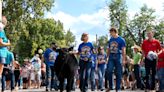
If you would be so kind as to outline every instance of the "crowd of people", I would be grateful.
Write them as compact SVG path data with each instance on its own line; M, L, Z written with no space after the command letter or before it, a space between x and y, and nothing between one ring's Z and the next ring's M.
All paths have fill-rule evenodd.
M111 36L108 42L108 46L107 51L103 48L107 46L100 46L97 48L94 47L90 41L89 43L89 37L87 33L83 33L81 37L82 42L79 46L77 53L73 53L79 61L79 66L78 70L75 70L76 74L74 80L74 85L72 89L80 88L81 92L86 92L90 88L92 92L96 90L109 92L111 90L116 90L116 92L120 90L128 89L135 90L144 90L147 92L152 91L159 90L159 92L164 92L164 44L161 44L158 40L154 38L154 34L153 30L146 30L147 35L147 39L144 40L140 46L136 45L132 46L133 56L131 57L126 54L126 41L122 37L118 35L118 32L116 28L112 28L108 31ZM38 89L45 85L46 91L55 90L59 90L59 82L54 69L56 59L58 55L58 52L56 52L57 47L56 43L51 43L51 47L42 52L42 49L38 49L35 53L34 58L30 59L25 58L23 64L21 64L15 60L16 54L14 54L9 50L8 46L10 46L10 42L7 38L5 34L4 28L7 23L7 20L4 16L2 19L2 24L0 24L0 70L1 88L2 92L10 88L12 92L16 89L23 87L23 89L34 88Z

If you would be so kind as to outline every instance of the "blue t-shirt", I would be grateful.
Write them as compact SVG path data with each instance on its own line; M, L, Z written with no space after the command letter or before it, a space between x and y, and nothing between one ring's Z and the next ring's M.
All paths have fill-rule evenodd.
M106 63L107 57L107 55L105 54L98 54L97 57L98 63L98 67L104 67Z
M6 58L7 56L7 54L8 50L6 46L0 46L0 57L2 57ZM0 30L0 37L3 41L3 42L7 43L8 41L8 40L4 31L5 30Z
M14 62L14 56L12 52L8 51L7 54L6 60L6 64L10 64L13 60Z
M44 54L45 61L47 65L52 66L54 66L55 61L58 54L54 51L52 49L48 48L48 50L47 48Z
M81 43L79 46L78 51L80 54L80 59L90 61L92 53L93 47L93 46L91 42L86 42L88 43Z
M110 54L121 54L122 52L122 48L126 46L125 40L121 37L120 36L116 38L111 37L108 44L109 47L108 47L110 50Z
M95 68L96 67L97 55L96 54L92 54L91 58L92 60L92 68Z

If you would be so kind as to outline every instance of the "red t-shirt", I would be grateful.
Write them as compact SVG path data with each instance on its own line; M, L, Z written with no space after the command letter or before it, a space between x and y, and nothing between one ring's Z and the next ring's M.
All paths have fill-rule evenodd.
M157 68L159 69L160 68L164 68L164 48L162 51L158 56L158 61Z
M142 49L145 55L145 57L146 57L149 51L156 51L156 52L160 50L161 50L160 42L158 40L154 39L153 40L149 41L151 40L144 40L142 44Z

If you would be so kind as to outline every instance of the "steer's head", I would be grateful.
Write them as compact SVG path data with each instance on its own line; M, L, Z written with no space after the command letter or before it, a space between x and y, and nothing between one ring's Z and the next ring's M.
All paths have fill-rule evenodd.
M69 47L71 48L60 48L55 51L58 52L61 59L64 60L66 59L66 56L71 52L69 51L73 51L73 47Z
M69 53L71 51L73 51L73 47L70 47L68 48L65 47L63 48L58 49L55 51L59 53L59 55L65 55Z

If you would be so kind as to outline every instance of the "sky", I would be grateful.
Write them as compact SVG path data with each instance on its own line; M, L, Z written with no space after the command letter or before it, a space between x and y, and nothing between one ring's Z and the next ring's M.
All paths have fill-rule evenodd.
M80 40L81 34L85 32L89 34L89 41L91 42L96 40L96 34L99 36L97 37L108 34L108 29L110 28L109 15L108 16L109 12L107 6L107 4L112 0L55 0L54 7L52 7L51 11L46 13L45 17L48 18L53 18L56 20L61 20L59 21L63 22L64 28L66 30L70 29L76 37L76 43L78 46L81 42ZM128 14L130 18L131 19L138 11L139 13L140 8L145 4L150 8L152 8L156 10L156 11L155 15L159 18L164 18L164 1L162 0L126 0L126 2L128 9Z

